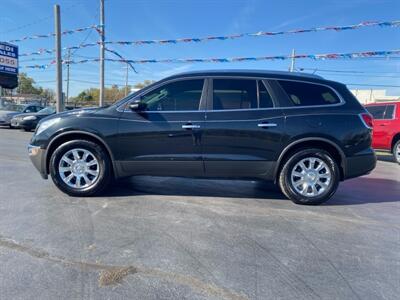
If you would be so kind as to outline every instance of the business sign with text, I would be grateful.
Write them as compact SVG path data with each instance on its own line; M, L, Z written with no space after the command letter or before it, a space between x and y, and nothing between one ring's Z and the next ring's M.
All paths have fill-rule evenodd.
M18 47L14 45L7 43L0 42L0 86L7 88L15 88L18 83Z

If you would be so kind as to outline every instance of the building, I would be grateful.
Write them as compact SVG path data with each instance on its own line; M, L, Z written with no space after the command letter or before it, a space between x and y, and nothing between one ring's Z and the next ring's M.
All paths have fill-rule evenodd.
M392 96L386 95L386 90L384 89L367 89L369 90L361 89L353 89L355 90L351 90L351 91L361 104L365 104L372 103L381 102L400 101L400 96Z

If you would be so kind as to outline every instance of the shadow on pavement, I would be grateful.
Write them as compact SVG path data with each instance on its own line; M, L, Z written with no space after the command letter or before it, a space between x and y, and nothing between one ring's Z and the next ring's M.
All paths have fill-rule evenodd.
M227 180L213 180L185 178L163 177L140 176L130 178L117 181L112 187L107 190L104 196L109 197L119 197L141 195L185 196L202 197L246 198L267 199L286 199L284 195L280 192L279 188L272 183L259 181Z
M379 161L383 161L388 162L396 163L392 154L377 154L377 158Z
M139 176L118 181L102 196L111 197L122 197L144 195L180 196L203 197L242 198L273 200L285 200L289 201L274 184L260 181L244 181L214 180L162 177ZM334 206L355 205L371 203L396 202L400 202L400 182L395 180L387 179L365 177L361 177L341 184L335 196L322 205L329 206ZM384 197L382 191L385 191Z
M331 206L338 205L354 205L372 203L400 202L400 181L388 179L365 177L354 179L344 183L340 186L336 194L327 202L323 205Z

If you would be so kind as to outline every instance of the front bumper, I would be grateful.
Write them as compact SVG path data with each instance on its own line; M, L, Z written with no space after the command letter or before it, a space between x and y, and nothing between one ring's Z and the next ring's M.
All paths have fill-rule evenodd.
M377 159L374 151L371 147L354 155L346 159L345 179L348 179L368 174L376 167Z
M32 162L35 167L39 172L43 179L47 179L48 177L47 171L46 168L46 150L39 147L40 146L28 145L28 150L29 156Z
M19 128L20 126L20 121L17 119L12 119L10 124L12 124L10 125L16 128Z
M10 121L6 120L0 120L0 126L9 126L10 125Z
M37 123L33 122L35 121L29 120L20 120L19 122L18 120L18 124L17 126L21 128L31 129L35 129Z

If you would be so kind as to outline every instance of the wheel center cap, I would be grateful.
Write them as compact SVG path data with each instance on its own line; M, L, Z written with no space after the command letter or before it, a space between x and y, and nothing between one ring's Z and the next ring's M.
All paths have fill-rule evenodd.
M73 172L77 174L83 174L85 171L85 167L82 163L78 162L74 164L72 168Z
M316 180L317 176L315 173L316 172L308 172L306 176L308 180L308 181L313 182Z

